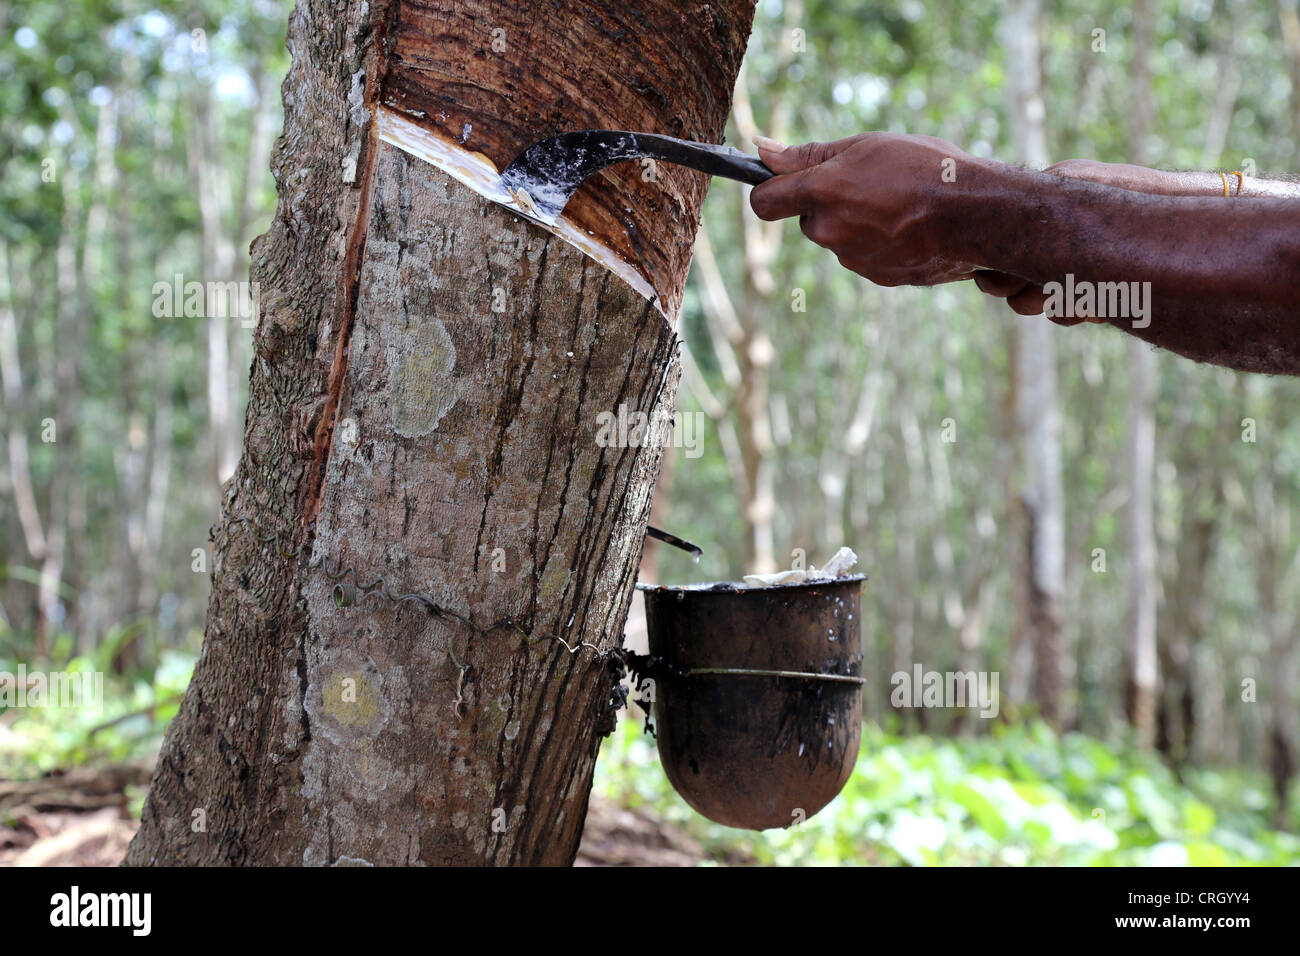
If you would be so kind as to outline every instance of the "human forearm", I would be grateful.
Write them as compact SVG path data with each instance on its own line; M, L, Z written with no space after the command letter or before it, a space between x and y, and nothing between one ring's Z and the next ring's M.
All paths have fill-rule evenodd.
M1252 371L1300 374L1300 200L1265 198L1244 200L1147 194L1029 171L990 160L967 161L959 189L945 211L959 257L1038 285L1092 283L1140 283L1134 288L1149 292L1144 315L1102 316L1106 321L1158 345L1195 359Z
M1066 313L1047 311L1050 318L1067 323L1098 317L1156 344L1195 359L1248 370L1300 375L1300 199L1164 195L1189 186L1180 174L1072 160L1045 174L970 156L949 142L915 134L868 133L842 140L791 147L759 140L760 156L778 175L752 190L750 201L756 214L767 220L796 216L806 237L834 252L842 265L881 285L928 285L974 278L979 287L1026 316L1064 305ZM1133 180L1143 192L1086 181L1080 178ZM1063 295L1081 282L1092 300Z
M1182 196L1199 196L1210 198L1300 198L1300 182L1248 176L1239 172L1175 171L1163 170L1122 163L1108 163L1092 160L1072 159L1057 163L1047 169L1047 173L1145 193Z

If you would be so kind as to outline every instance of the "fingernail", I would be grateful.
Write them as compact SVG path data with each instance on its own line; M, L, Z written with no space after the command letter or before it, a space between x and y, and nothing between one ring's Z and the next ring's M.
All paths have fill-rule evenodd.
M755 145L761 150L776 153L780 153L787 149L786 145L774 139L759 135L754 135L752 138Z

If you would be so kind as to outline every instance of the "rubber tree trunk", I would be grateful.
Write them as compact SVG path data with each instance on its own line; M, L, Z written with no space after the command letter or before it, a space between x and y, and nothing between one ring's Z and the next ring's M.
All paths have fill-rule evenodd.
M203 652L180 714L170 728L128 864L569 864L577 851L601 728L612 720L610 651L620 643L660 457L653 439L669 429L678 376L673 328L706 181L688 170L625 165L600 175L570 203L569 220L628 263L617 273L378 136L385 115L472 161L477 152L500 167L528 143L564 128L624 126L719 142L753 12L749 0L663 5L651 0L577 0L525 5L300 1L288 27L293 63L284 86L285 128L272 160L281 198L271 230L252 247L260 300L243 457L223 496ZM614 444L600 439L601 413L619 413L650 415L653 436ZM356 588L380 578L373 591L424 595L441 610Z

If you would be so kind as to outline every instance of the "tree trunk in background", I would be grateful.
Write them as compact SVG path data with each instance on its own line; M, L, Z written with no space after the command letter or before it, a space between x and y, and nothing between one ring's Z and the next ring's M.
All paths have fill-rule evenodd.
M1222 160L1241 84L1241 72L1237 63L1242 31L1238 27L1245 0L1228 0L1221 14L1215 18L1215 25L1218 29L1217 46L1217 91L1214 104L1205 127L1205 141L1199 165L1203 169L1214 169ZM1145 48L1150 49L1151 19L1148 6L1144 11L1145 31L1142 37L1138 37L1135 23L1135 40L1141 39ZM1149 129L1152 101L1148 95L1145 116L1149 124L1143 129ZM1144 80L1149 88L1149 71Z
M0 487L6 494L12 487L13 507L4 509L6 542L23 541L24 551L13 546L4 558L10 569L0 584L0 614L10 627L15 620L41 621L41 591L13 572L15 567L31 568L43 561L46 547L46 533L37 494L30 454L39 433L32 433L30 406L33 402L32 387L36 376L29 366L41 366L39 354L31 361L25 361L20 331L29 315L35 311L31 289L48 286L48 262L43 276L37 262L25 261L10 244L0 239L0 396L3 400L0 424L6 443L5 469L0 470Z
M49 485L48 517L46 524L46 547L41 565L40 600L41 611L33 657L43 659L67 609L62 597L69 542L82 540L76 532L84 522L84 510L76 503L80 492L79 469L70 465L79 460L80 357L85 346L86 291L83 272L78 268L78 242L83 240L79 180L73 164L65 161L58 176L64 204L56 255L56 309L55 378L57 390L54 421L55 449L59 460L67 465L54 469Z
M753 268L747 270L739 308L726 288L705 228L700 230L697 247L704 291L704 313L714 353L723 372L726 389L721 400L710 394L711 415L719 429L726 429L728 460L744 529L744 548L739 569L731 569L732 576L748 573L765 573L777 570L773 526L776 505L773 487L773 446L769 410L769 373L774 351L766 326L764 295L755 289Z
M1157 747L1177 766L1206 758L1200 716L1206 702L1218 700L1218 695L1204 693L1206 683L1202 649L1211 615L1212 580L1210 573L1220 521L1226 508L1223 492L1225 474L1217 460L1206 457L1196 443L1194 430L1183 423L1167 444L1173 456L1180 493L1177 528L1165 538L1174 558L1169 574L1160 578L1165 599L1157 619L1158 673ZM1221 164L1240 85L1240 33L1233 20L1243 10L1243 0L1230 0L1227 9L1230 16L1217 18L1219 89L1206 131L1200 166L1209 170ZM1238 429L1239 405L1220 402L1217 435L1231 435ZM1199 376L1184 378L1187 368L1176 363L1173 367L1178 394L1188 387L1204 388ZM1150 23L1146 23L1140 50L1150 50ZM1172 411L1175 423L1186 416L1190 410L1180 405ZM1143 62L1143 79L1149 93L1149 71ZM1245 380L1238 375L1235 383L1240 391Z
M230 201L229 184L224 181L224 167L215 154L217 139L211 89L200 83L192 106L194 119L189 128L188 156L199 212L203 274L198 280L224 283L235 280L236 252L230 236L226 206ZM207 372L206 389L212 477L218 488L233 474L239 458L238 421L238 378L231 370L231 327L240 320L209 302L207 312Z
M925 484L923 439L914 406L914 389L905 376L898 376L894 406L902 453L896 456L899 478L897 486L903 498L898 517L897 546L898 613L894 636L893 673L910 673L917 662L930 669L920 638L925 633L922 604L924 579L920 557L920 541L924 532L924 505L927 497L919 490ZM905 716L904 727L909 716L924 733L932 716L925 707L913 707Z
M1270 660L1277 684L1271 698L1270 721L1270 763L1276 800L1275 825L1280 828L1288 828L1288 796L1297 761L1296 721L1297 707L1294 689L1300 665L1297 660L1296 616L1291 614L1283 626L1276 627L1271 634ZM1280 0L1289 70L1292 78L1290 97L1292 106L1293 138L1300 137L1300 20L1296 0ZM1287 587L1293 589L1297 586L1296 572L1300 571L1300 553L1288 566ZM1277 471L1272 469L1274 481L1280 480ZM1275 466L1279 460L1275 455L1272 459Z
M1279 13L1286 56L1291 82L1291 97L1293 124L1296 129L1300 131L1300 4L1295 0L1279 0Z
M1300 555L1289 561L1286 545L1291 539L1291 514L1288 502L1278 500L1275 488L1281 477L1271 463L1256 480L1253 496L1258 541L1254 553L1258 620L1264 637L1263 658L1265 664L1258 681L1258 697L1265 705L1264 721L1267 725L1267 761L1272 779L1275 799L1274 826L1286 829L1289 787L1297 763L1294 727L1296 713L1294 691L1295 670L1294 635L1297 619L1282 606L1281 595L1296 587ZM1277 407L1270 410L1269 420L1277 420Z
M13 292L10 279L11 263L9 245L0 242L0 394L4 402L8 470L13 489L15 508L28 554L35 562L43 559L46 547L45 536L32 479L29 454L27 404Z
M170 728L128 864L441 864L570 863L578 847L601 726L612 720L610 651L619 645L660 456L654 447L606 447L598 439L600 413L646 412L661 438L674 406L676 336L655 303L570 245L376 137L376 115L403 114L440 141L486 154L499 168L525 145L558 130L606 125L718 141L754 11L746 0L673 5L606 0L523 5L300 1L290 23L285 128L273 161L281 199L272 229L255 244L253 276L262 286L243 458L224 495L203 653L180 714ZM662 166L654 183L634 164L604 172L573 199L565 216L625 257L675 315L706 183L700 174ZM390 594L425 593L445 612L359 595L350 586L379 579ZM307 548L313 562L281 554Z
M1031 539L1030 533L1031 515L1021 485L1024 467L1025 449L1020 420L1022 404L1020 375L1021 325L1017 319L1003 335L1009 358L1008 386L1004 399L1005 432L999 438L1011 452L1013 476L1004 484L1004 492L1013 503L1008 509L1005 559L1010 571L1010 585L1012 616L1006 665L1007 672L1001 684L1007 699L1016 707L1030 698L1030 674L1033 663L1033 636L1030 617L1028 558Z
M1027 551L1022 574L1025 579L1023 594L1028 606L1022 610L1033 652L1033 699L1042 717L1055 723L1060 717L1063 679L1061 602L1064 586L1063 493L1054 326L1043 316L1018 318L1017 420L1024 445L1023 461L1026 473L1023 500L1025 510ZM1007 109L1018 161L1040 169L1048 164L1040 58L1041 7L1038 0L1015 0L1007 5L1002 27L1007 59Z
M763 222L749 214L746 186L738 224L743 243L743 283L737 296L728 293L704 229L700 234L700 260L706 322L712 347L724 378L726 393L709 397L710 412L720 430L725 429L725 448L744 528L744 550L739 573L766 573L788 566L789 549L775 547L776 494L770 384L772 364L776 357L770 331L770 315L777 290L772 273L783 235L783 221ZM734 119L740 142L747 143L760 131L749 97L747 74L742 70L735 87ZM787 0L783 8L782 48L773 70L782 74L795 58L794 46L783 39L802 22L803 0ZM766 125L761 132L785 142L791 116L788 97L778 93L773 94ZM814 542L794 540L792 546L808 548Z
M1208 463L1192 441L1190 430L1176 434L1174 445L1178 450L1175 461L1183 500L1175 548L1175 564L1169 577L1162 582L1168 596L1165 611L1158 620L1161 678L1159 696L1158 746L1176 766L1195 758L1199 703L1203 678L1198 662L1198 648L1207 631L1208 601L1212 583L1209 574L1223 502L1217 461ZM1220 433L1232 434L1234 422L1228 420Z
M166 515L166 505L171 478L173 433L173 402L169 380L160 374L155 380L154 415L150 445L151 450L147 500L142 525L142 542L140 552L140 590L137 606L145 613L156 615L160 594L159 573L164 545L163 537Z
M1126 344L1130 376L1130 396L1127 443L1130 469L1130 486L1128 539L1129 553L1123 563L1128 575L1129 602L1125 651L1126 686L1125 691L1126 714L1141 746L1154 744L1158 671L1157 638L1157 611L1158 583L1153 507L1155 440L1154 400L1156 357L1147 344L1132 337Z
M1154 395L1158 361L1151 347L1136 337L1129 337L1126 343L1130 376L1127 446L1130 466L1129 481L1128 539L1129 553L1122 565L1128 573L1129 601L1125 653L1126 675L1125 694L1126 714L1140 745L1151 746L1155 741L1158 670L1157 627L1158 578L1157 574L1153 495L1155 478L1155 420ZM1149 131L1153 112L1148 61L1152 31L1151 0L1138 0L1134 7L1132 85L1134 99L1130 130L1130 161L1140 165L1146 164L1145 141Z

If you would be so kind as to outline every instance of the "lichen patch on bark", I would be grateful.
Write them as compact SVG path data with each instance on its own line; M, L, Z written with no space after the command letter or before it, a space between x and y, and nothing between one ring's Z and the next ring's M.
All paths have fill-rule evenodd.
M388 348L388 360L393 369L391 383L393 428L400 435L413 438L432 432L444 416L456 403L460 389L454 377L456 354L454 343L442 322L432 317L418 318Z

